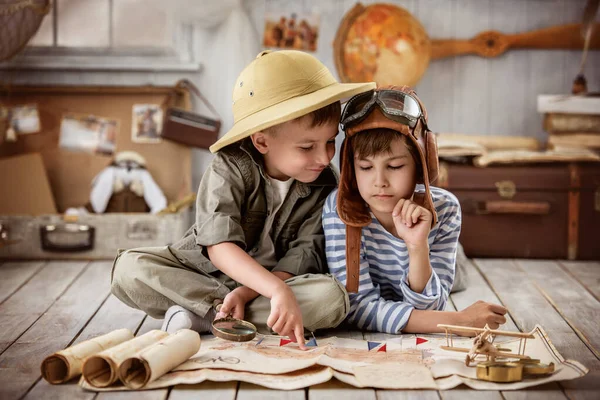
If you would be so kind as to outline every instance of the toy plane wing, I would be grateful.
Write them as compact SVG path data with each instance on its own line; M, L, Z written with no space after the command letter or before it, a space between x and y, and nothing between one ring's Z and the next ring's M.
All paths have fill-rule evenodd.
M528 338L532 339L535 338L532 331L528 333L494 330L481 328L470 327L449 325L441 324L437 324L438 328L442 328L448 333L470 333L477 334L481 333L486 332L493 334L497 336L503 336L521 338Z

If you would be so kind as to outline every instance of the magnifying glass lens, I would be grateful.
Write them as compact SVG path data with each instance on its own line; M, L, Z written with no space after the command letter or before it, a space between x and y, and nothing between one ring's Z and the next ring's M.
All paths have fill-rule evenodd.
M213 334L218 337L228 340L242 342L251 340L256 336L257 330L255 326L248 322L229 317L213 321Z

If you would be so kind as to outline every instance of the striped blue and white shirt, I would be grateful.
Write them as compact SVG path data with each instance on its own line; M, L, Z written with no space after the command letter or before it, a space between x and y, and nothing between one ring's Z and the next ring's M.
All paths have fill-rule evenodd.
M409 263L409 257L405 242L389 233L371 213L372 221L368 226L362 228L361 241L359 286L358 293L350 293L350 311L346 321L362 329L390 333L400 333L407 323L413 309L426 310L444 310L454 279L457 247L461 224L461 212L459 202L454 195L443 189L432 187L431 191L439 222L431 229L428 238L432 274L423 292L417 293L411 290L407 283ZM337 212L337 189L327 197L323 210L323 224L326 242L326 254L330 272L344 285L346 284L346 242L345 225L341 220ZM424 185L417 185L416 192L424 192Z

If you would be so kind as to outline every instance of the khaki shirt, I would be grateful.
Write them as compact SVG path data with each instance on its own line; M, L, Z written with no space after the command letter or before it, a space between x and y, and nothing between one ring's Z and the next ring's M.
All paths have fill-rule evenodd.
M170 246L172 252L181 262L209 274L218 270L208 259L206 247L224 242L233 242L247 252L258 248L268 209L267 199L273 198L270 192L274 190L267 178L264 170L262 156L254 147L249 138L240 142L230 145L218 152L203 176L198 191L195 223L180 241ZM324 273L328 271L324 248L324 236L321 221L322 208L328 195L337 185L337 173L329 165L313 183L293 182L287 196L274 219L271 235L275 248L277 263L271 270L287 272L294 275L313 273Z

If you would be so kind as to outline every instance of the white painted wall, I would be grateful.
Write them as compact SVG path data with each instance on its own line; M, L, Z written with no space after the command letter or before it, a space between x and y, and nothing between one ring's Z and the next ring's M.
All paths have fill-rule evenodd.
M536 111L536 95L543 93L569 93L573 79L577 73L581 55L580 51L511 51L495 59L486 59L475 56L456 57L432 62L416 90L430 112L430 126L434 131L490 135L525 135L545 140L541 117ZM223 134L232 124L230 97L233 83L239 71L232 71L231 60L243 58L248 62L260 51L265 11L289 10L310 11L321 14L319 47L315 55L335 73L332 44L337 28L345 13L354 6L355 0L245 0L244 8L252 22L256 39L254 49L238 49L238 41L217 28L209 30L198 29L195 33L195 58L203 62L204 68L201 73L130 72L0 71L0 79L15 83L46 84L113 84L117 85L172 84L182 77L187 77L196 83L210 98L224 119ZM485 30L496 30L506 33L517 33L560 24L579 22L586 0L387 0L407 9L420 21L432 38L470 38ZM589 90L600 91L600 51L592 51L588 59L586 74ZM208 151L197 150L194 157L193 176L196 186L211 157ZM214 46L229 46L226 59L214 59ZM362 1L366 4L376 1Z

